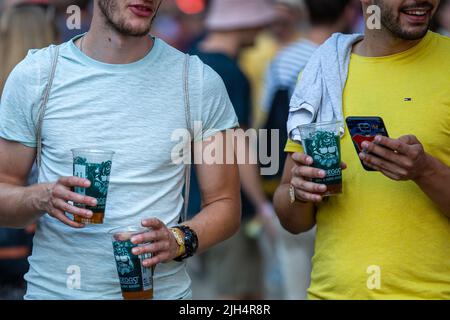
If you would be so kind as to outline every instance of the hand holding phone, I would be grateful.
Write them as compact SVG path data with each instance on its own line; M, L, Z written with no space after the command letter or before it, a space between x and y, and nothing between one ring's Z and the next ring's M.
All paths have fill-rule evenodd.
M374 141L376 136L379 135L389 137L388 133L385 126L383 119L380 117L346 117L346 123L358 156L358 159L361 152L365 152L362 147L362 143L365 141L372 142ZM362 165L366 171L376 171L373 169L368 167L360 160Z

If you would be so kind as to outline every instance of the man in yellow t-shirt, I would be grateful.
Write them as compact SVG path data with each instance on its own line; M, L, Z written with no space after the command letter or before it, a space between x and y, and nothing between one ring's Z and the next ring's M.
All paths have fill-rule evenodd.
M303 154L301 146L293 141L288 141L285 151L290 154L286 162L283 179L275 195L275 208L283 226L292 233L305 232L317 224L317 234L309 294L309 299L450 299L450 58L450 39L428 31L429 22L439 4L439 0L429 0L425 2L394 0L361 0L366 13L369 5L378 5L381 10L381 30L366 30L366 38L354 45L350 60L348 77L343 94L343 116L379 116L383 118L391 138L377 138L376 143L363 143L367 153L357 155L347 130L341 142L342 158L347 164L343 176L343 194L325 199L320 194L326 191L326 186L309 182L312 177L324 177L325 173L311 167L313 159ZM368 165L379 172L365 171L360 162L360 158Z

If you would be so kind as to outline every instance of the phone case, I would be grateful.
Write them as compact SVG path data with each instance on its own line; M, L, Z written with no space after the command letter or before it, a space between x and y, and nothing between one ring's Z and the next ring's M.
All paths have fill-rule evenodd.
M361 144L365 141L372 142L377 135L382 135L388 137L388 133L385 126L383 119L380 117L346 117L346 123L358 156L362 152L362 148ZM368 167L360 160L362 165L366 171L376 171Z

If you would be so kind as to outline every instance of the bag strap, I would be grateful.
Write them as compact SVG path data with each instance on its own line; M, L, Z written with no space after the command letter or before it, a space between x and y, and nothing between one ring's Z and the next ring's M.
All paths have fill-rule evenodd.
M188 130L189 130L192 140L193 138L193 133L191 119L190 101L189 92L189 74L190 56L186 53L185 58L183 78L184 86L183 85L184 93L184 104L186 124ZM180 218L180 222L186 221L187 217L189 202L190 189L191 167L191 163L189 160L189 163L185 165L185 178L184 197L183 214ZM189 154L191 157L191 147Z
M46 87L41 100L42 102L39 108L38 115L38 119L36 129L37 152L36 157L36 162L38 169L41 167L42 138L42 131L43 121L50 93L55 75L59 54L59 46L55 46L51 66L49 77Z

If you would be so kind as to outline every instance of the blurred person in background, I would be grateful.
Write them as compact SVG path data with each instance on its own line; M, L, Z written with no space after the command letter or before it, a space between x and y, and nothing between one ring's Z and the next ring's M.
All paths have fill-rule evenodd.
M242 69L250 81L252 89L252 126L259 129L264 123L268 114L264 112L261 107L264 90L265 75L267 67L278 51L296 41L305 29L307 21L307 16L305 11L304 0L275 0L274 2L276 13L275 19L268 28L259 34L256 39L254 46L244 49L239 58L239 62Z
M0 10L6 10L6 9L15 5L24 0L0 0Z
M308 26L307 12L305 6L305 0L275 0L275 5L277 12L277 17L270 27L270 31L273 35L279 45L280 49L291 44L297 40Z
M0 92L2 92L6 79L12 70L27 54L28 50L42 48L56 42L56 33L52 9L47 10L45 3L39 0L39 5L35 5L36 1L23 1L15 6L10 6L0 14ZM31 252L33 226L24 230L18 229L0 228L0 299L22 299L25 292L25 282L23 278L29 267L27 258ZM29 184L36 180L35 171L29 177Z
M11 7L3 12L1 17L0 32L1 30L0 55L0 90L3 90L4 83L12 70L26 55L29 49L36 48L41 48L56 41L57 37L54 21L54 12L52 8L46 6L43 1L23 1L15 6ZM34 3L41 3L39 5Z
M433 30L439 33L448 37L450 37L450 0L442 0L437 12L436 13L433 25Z
M223 79L240 124L242 129L247 130L251 125L251 90L250 83L238 64L239 55L244 49L254 45L256 36L273 21L275 14L274 8L270 2L265 0L212 0L206 19L207 33L205 37L191 53L198 56L205 63L214 69ZM263 299L263 263L259 247L258 240L249 234L248 223L255 213L263 217L274 216L272 206L263 193L259 172L257 164L238 164L243 192L242 197L242 225L237 235L213 248L206 256L206 264L216 291L220 298L227 299ZM198 211L194 204L200 205L200 196L195 177L193 177L191 191L191 210ZM246 141L245 149L237 150L237 152L248 154L256 152L255 147Z
M305 7L304 0L274 0L273 2L276 13L274 21L262 32L256 38L255 45L244 50L240 55L239 62L242 69L250 81L252 93L252 127L259 129L265 124L268 115L261 107L264 92L266 71L268 66L277 53L281 50L299 39L301 35L305 32L308 25L307 13ZM284 292L279 260L276 251L269 259L265 261L266 269L265 277L266 297L275 299L282 297ZM266 179L266 177L262 177L262 184L264 192L268 199L272 199L273 195L278 184L273 182L273 179ZM260 239L260 245L264 248L262 252L267 252L270 248L266 233L262 233ZM261 228L263 222L258 215L251 221L255 229ZM279 224L278 219L274 218L273 224L276 224L278 229L282 229Z
M176 48L184 52L189 51L204 35L204 20L208 5L210 1L208 0L165 0L162 4L158 15L155 20L153 29L152 30L153 34L159 37Z
M309 17L309 28L303 37L291 45L280 51L271 63L267 71L263 106L269 115L264 128L270 130L279 130L279 145L284 146L287 140L286 123L288 118L290 98L295 88L299 75L318 46L330 37L334 32L349 32L359 12L354 0L305 0L306 7ZM300 235L292 235L280 227L279 231L280 235L279 248L284 286L284 296L288 299L306 299L306 291L309 285L315 235L315 229ZM281 147L278 156L280 167L279 175L265 177L265 184L273 186L272 196L280 182L286 155ZM271 145L270 137L267 146Z

